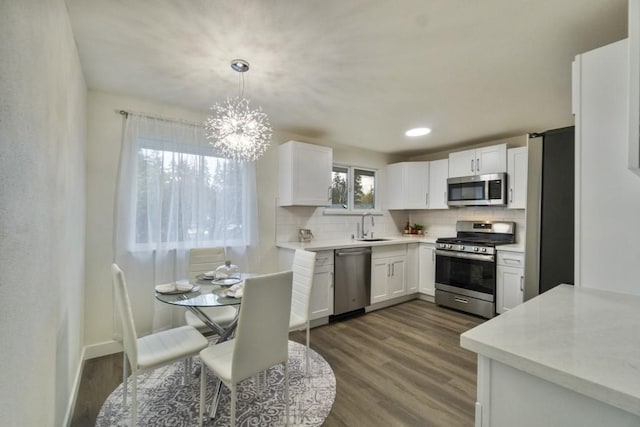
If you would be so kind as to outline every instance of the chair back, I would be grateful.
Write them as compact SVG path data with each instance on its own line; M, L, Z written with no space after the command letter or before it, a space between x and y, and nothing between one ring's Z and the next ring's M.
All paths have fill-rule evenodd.
M189 256L188 277L191 282L195 281L198 275L214 270L225 263L225 249L222 247L215 247L211 248L194 248L189 250Z
M245 282L236 333L231 375L235 382L240 381L277 364L287 362L288 354L289 317L291 306L292 282L293 273L289 271L247 278Z
M297 315L297 317L307 320L309 319L311 293L315 269L316 252L297 250L294 255L292 267L293 277L293 285L291 309L291 313Z
M112 276L112 282L119 313L122 325L123 333L123 344L124 350L130 362L132 371L135 372L137 369L138 354L137 349L137 338L134 321L127 289L127 286L124 274L117 264L113 263L111 268Z

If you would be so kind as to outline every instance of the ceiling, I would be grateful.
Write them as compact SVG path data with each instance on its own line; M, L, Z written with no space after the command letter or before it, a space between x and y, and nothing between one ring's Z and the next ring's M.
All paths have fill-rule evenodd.
M212 104L238 94L238 74L230 69L230 60L244 57L252 66L245 75L245 96L267 113L274 129L332 143L361 147L380 152L407 155L433 152L468 144L571 125L571 64L575 55L621 39L627 36L627 0L341 0L135 0L66 0L87 83L90 89L121 93L204 111ZM405 137L404 130L418 126L432 127L432 134L416 138Z

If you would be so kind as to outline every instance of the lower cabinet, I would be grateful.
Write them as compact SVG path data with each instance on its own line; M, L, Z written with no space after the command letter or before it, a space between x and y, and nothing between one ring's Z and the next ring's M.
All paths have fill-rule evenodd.
M310 318L311 320L329 316L334 313L334 283L333 279L334 271L334 252L330 250L328 251L318 251L316 255L316 260L313 284L312 286L310 306Z
M435 254L435 245L430 243L421 243L419 249L419 292L431 296L435 296L435 267L436 263Z
M419 290L419 261L420 253L419 249L420 245L417 243L411 243L407 245L407 252L406 275L406 291L407 295L417 293Z
M407 244L403 245L372 247L371 297L371 304L373 304L401 296L406 295L406 274L405 274L407 259Z
M503 313L515 307L523 302L524 288L524 254L520 252L511 252L498 250L497 255L496 280L496 309L497 313Z
M334 250L316 251L316 259L313 283L311 292L310 311L310 320L328 317L334 313ZM292 265L294 253L295 251L281 248L279 251L279 268L282 270L290 269Z

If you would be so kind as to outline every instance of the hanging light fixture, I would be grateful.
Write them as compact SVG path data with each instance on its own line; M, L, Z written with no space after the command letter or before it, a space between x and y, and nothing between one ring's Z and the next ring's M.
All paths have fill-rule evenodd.
M226 102L221 104L215 104L210 108L212 113L205 122L206 136L210 144L220 151L223 156L240 161L254 161L264 154L270 143L272 131L268 117L261 108L251 109L249 101L244 96L244 73L250 69L248 61L241 59L234 59L231 63L231 68L239 74L239 95L235 98L227 98Z

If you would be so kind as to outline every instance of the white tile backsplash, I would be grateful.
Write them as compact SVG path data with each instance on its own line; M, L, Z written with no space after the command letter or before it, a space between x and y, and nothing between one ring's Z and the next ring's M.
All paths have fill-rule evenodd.
M516 222L516 242L523 243L525 234L525 210L516 210L492 207L471 207L436 210L398 211L382 211L382 215L374 215L375 225L372 229L370 217L365 218L365 229L374 231L374 236L392 236L401 234L407 220L424 225L428 235L438 237L455 235L455 225L458 220L503 220ZM316 240L330 240L350 238L352 234L356 233L357 226L361 221L361 215L333 215L325 213L326 207L276 207L276 240L280 242L293 242L298 240L298 229L303 228L308 228L312 230Z

